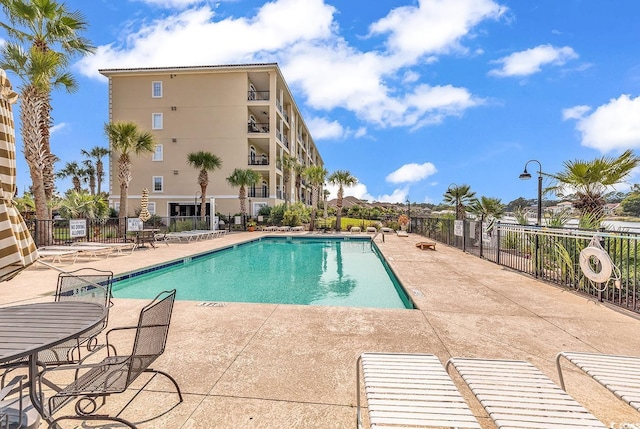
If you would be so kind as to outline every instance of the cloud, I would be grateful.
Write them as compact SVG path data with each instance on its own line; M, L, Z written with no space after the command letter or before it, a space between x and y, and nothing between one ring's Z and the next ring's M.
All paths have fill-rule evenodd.
M152 4L166 4L186 8L177 13L157 19L129 21L120 31L121 39L110 44L99 46L95 54L82 59L77 65L82 74L102 79L97 69L278 62L290 86L305 99L305 104L316 110L326 112L340 108L353 113L360 121L380 127L409 127L413 129L440 123L448 117L460 117L467 109L483 104L482 100L472 94L468 89L451 85L425 85L415 68L437 60L436 56L454 52L459 55L467 50L461 45L465 37L472 37L473 28L484 20L501 18L506 9L492 0L424 0L417 5L391 9L386 16L370 25L368 38L383 38L383 43L368 51L357 50L342 36L334 15L340 11L321 0L274 0L259 7L252 16L219 18L211 2L180 0L144 0ZM332 124L328 138L336 138L339 124ZM364 131L359 128L354 135L362 135Z
M55 134L66 128L70 125L64 122L62 122L60 123L55 125L49 128L51 129L49 130L51 135Z
M432 163L426 162L427 163L420 164L412 163L403 165L398 169L391 173L386 177L386 181L392 183L397 183L418 182L436 173L437 169Z
M359 182L355 185L350 187L343 187L344 196L352 196L362 200L371 201L375 199L368 193L367 186L364 184ZM339 186L338 185L326 184L325 189L329 190L329 195L328 199L333 199L337 198L337 194Z
M590 106L583 105L579 105L571 108L563 109L562 112L562 116L563 120L574 119L582 119L587 112L591 110Z
M406 188L396 189L390 194L385 194L378 197L374 199L376 201L392 203L400 203L404 202L408 198L409 192L409 187Z
M570 60L579 58L577 54L571 47L566 46L559 48L547 44L538 46L524 51L512 53L512 54L492 62L502 64L502 68L490 70L488 74L499 77L520 76L527 76L541 71L541 66L549 64L554 65L562 65Z
M582 116L573 117L569 116L564 119L577 119L576 129L581 133L581 142L583 146L594 148L603 153L611 151L640 148L640 109L640 96L633 98L623 93L618 99L612 99L606 104L600 106L589 115L585 115L589 109L585 109L586 106L579 106L563 111L563 116L565 111L575 109L579 112L582 112Z
M330 121L325 118L314 117L306 121L308 127L315 140L330 139L334 139L343 138L345 131L341 124L337 120Z
M205 0L137 0L140 2L148 4L154 6L169 8L184 9L191 6L208 2Z
M417 58L426 54L441 54L465 50L461 45L461 40L468 35L474 26L487 19L498 19L507 9L491 0L424 0L419 2L417 6L405 6L394 9L385 17L374 23L369 28L371 36L378 35L389 35L386 44L389 51L405 57Z

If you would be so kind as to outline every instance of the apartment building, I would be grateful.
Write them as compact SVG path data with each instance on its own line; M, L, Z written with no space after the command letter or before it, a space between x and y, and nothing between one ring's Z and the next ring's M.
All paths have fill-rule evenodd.
M128 208L130 217L139 206L143 187L149 190L149 212L162 217L200 215L200 187L197 180L199 171L187 163L188 153L203 151L211 152L222 160L222 168L209 173L207 192L207 216L214 213L231 214L240 213L239 189L230 186L226 180L235 168L253 169L261 175L260 183L247 191L247 211L254 216L263 205L274 206L289 201L311 203L311 188L303 181L297 184L293 172L286 185L280 161L284 154L294 155L303 166L324 164L277 63L260 64L122 69L104 69L99 72L109 79L109 121L133 121L143 130L150 131L155 137L156 147L154 153L131 157L133 177L129 185ZM117 154L111 154L110 161L109 204L119 210L120 188L118 173Z

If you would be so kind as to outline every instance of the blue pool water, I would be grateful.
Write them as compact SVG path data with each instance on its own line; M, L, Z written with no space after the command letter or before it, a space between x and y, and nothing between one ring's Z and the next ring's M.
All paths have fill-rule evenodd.
M177 287L177 299L186 300L294 304L386 308L413 308L402 287L369 239L341 238L328 239L295 237L270 237L174 262L169 266L131 274L128 279L114 279L113 296L120 298L141 298L152 299L161 291Z

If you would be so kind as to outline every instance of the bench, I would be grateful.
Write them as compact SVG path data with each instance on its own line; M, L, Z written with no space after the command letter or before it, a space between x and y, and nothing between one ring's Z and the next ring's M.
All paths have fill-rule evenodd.
M420 248L422 250L429 249L436 250L436 242L432 241L424 241L416 243L416 247Z

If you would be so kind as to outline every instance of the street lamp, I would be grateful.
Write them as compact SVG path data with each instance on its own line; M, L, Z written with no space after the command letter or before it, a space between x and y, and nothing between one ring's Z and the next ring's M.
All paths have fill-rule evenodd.
M407 215L409 220L409 223L407 228L408 232L411 232L411 221L410 204L410 199L408 195L407 198L406 202L408 206L407 212L408 211Z
M537 221L536 226L541 226L542 214L542 173L541 168L542 170L541 163L537 160L533 159L528 161L525 165L523 173L520 174L519 178L523 180L531 179L531 174L527 170L527 166L530 162L534 162L538 163L539 167L538 174L538 186L537 209Z

